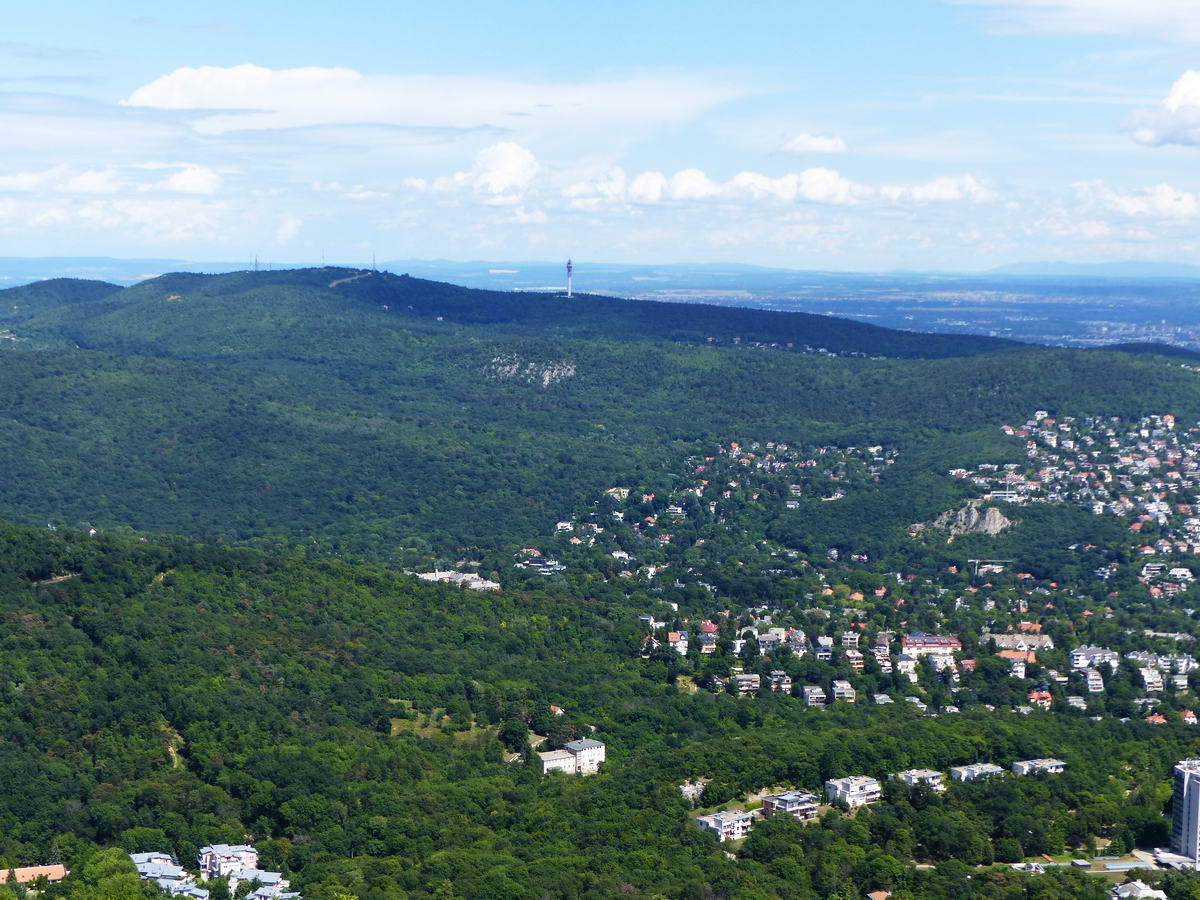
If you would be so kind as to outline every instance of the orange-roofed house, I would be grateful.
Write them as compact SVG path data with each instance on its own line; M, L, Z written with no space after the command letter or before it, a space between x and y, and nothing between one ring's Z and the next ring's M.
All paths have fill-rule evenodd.
M43 876L50 882L57 882L63 880L69 873L62 864L55 865L35 866L18 868L7 870L0 870L0 882L7 881L11 875L20 884L28 884Z
M1049 691L1031 690L1027 696L1028 702L1043 709L1049 709L1052 703L1052 696Z
M1040 623L1030 622L1020 622L1017 627L1022 633L1031 634L1040 634L1042 630L1042 626Z
M1036 663L1036 652L1032 650L1013 650L1005 649L997 652L997 656L1004 659L1012 661L1018 661L1030 664Z
M1162 715L1158 713L1154 713L1145 717L1145 721L1150 724L1157 725L1163 725L1167 724L1166 718Z
M1192 725L1197 724L1197 717L1194 711L1185 708L1181 713L1182 720L1185 724Z

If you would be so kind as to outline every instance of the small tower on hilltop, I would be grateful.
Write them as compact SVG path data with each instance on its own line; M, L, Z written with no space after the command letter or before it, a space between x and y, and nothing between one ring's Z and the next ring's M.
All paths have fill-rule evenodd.
M573 264L571 259L569 258L566 265L567 277L567 291L566 296L568 299L572 298L572 282Z

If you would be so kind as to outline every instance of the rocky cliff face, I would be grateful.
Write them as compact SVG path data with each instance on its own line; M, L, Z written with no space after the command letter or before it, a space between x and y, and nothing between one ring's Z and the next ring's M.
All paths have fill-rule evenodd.
M971 500L961 509L945 511L930 523L919 523L910 527L910 532L916 534L928 527L947 531L951 538L958 535L972 533L980 533L995 535L1012 526L1014 522L1008 518L996 507L982 508L983 500Z
M933 523L933 527L948 531L952 536L961 534L974 533L997 534L1011 526L1012 522L995 507L982 508L982 501L974 500L961 509L947 511L938 516Z

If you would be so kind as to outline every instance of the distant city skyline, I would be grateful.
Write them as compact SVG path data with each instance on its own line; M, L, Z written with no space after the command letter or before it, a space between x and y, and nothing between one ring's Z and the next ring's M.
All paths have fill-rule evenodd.
M715 3L609 4L601 11L531 2L508 8L466 1L449 14L369 1L319 9L269 0L252 6L214 0L200 13L117 0L100 10L82 2L8 10L0 64L0 254L15 256L175 257L199 260L262 259L602 259L634 263L724 261L802 269L978 269L1031 260L1200 262L1200 17L1178 0L912 0L903 4L762 2L742 10Z

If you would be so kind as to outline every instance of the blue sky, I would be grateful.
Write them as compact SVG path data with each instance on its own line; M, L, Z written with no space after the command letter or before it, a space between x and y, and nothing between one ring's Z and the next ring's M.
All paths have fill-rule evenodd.
M458 2L441 12L424 3L207 2L200 10L115 0L104 5L45 2L8 10L0 44L0 237L3 255L179 256L192 259L361 262L367 258L578 259L637 262L734 261L803 268L981 268L1021 260L1198 259L1200 251L1200 20L1193 0L964 0L609 3L589 9L580 4Z

